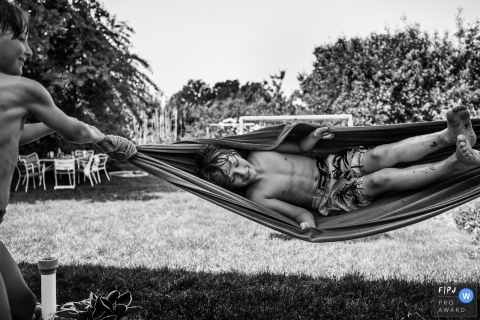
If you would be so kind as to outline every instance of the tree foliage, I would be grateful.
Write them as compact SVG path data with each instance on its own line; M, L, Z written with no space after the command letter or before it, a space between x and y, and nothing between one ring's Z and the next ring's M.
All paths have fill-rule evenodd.
M131 52L130 36L133 31L125 22L119 22L104 9L102 4L96 0L17 0L18 4L30 14L29 42L34 55L25 67L24 76L34 79L44 85L51 94L57 106L67 114L93 125L107 133L127 135L126 129L132 118L137 116L139 111L146 109L155 104L155 96L158 92L158 88L142 70L149 70L149 64L137 55Z
M411 25L405 24L403 29L392 31L388 30L383 34L373 33L365 38L355 37L350 39L340 38L334 43L317 47L314 52L316 59L312 73L299 75L302 89L298 93L309 109L319 114L344 113L353 113L356 124L400 123L443 119L445 110L451 107L452 103L460 103L476 109L480 101L479 81L480 71L480 21L466 25L459 14L457 20L458 30L452 35L446 33L441 37L437 32L432 35L421 31L418 24Z
M200 137L204 137L206 132L206 125L209 123L216 123L228 118L237 118L241 116L252 115L271 115L294 114L295 110L290 100L286 98L282 90L282 82L285 76L285 70L270 76L270 84L268 81L258 82L248 82L242 85L238 80L228 80L216 83L212 87L201 80L189 80L187 84L178 92L171 97L167 104L168 108L177 108L179 115L179 136L185 138Z
M184 122L181 136L191 131L189 135L202 136L205 122L217 122L226 118L248 115L331 114L348 113L353 114L355 123L359 125L401 123L444 119L446 111L456 104L462 104L476 110L480 100L480 21L465 24L459 11L457 18L457 28L454 32L441 35L437 32L430 34L421 30L419 24L408 24L405 17L403 27L392 30L386 28L384 33L373 33L366 37L340 38L334 42L319 46L314 50L315 60L312 73L299 74L300 88L289 97L285 97L281 89L284 72L271 76L271 82L240 84L237 80L221 82L210 87L200 80L191 81L169 101L183 110ZM302 100L302 104L294 104L298 100Z

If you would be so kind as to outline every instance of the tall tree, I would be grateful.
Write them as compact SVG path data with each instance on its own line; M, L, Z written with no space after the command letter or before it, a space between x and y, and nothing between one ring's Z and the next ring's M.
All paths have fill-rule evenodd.
M179 137L193 138L204 137L206 132L206 125L209 123L215 123L228 118L236 118L247 115L267 115L292 114L292 108L291 104L285 97L282 90L282 84L285 74L284 70L279 73L271 76L271 85L268 81L261 82L248 82L242 86L238 80L228 80L215 83L212 88L202 80L189 80L187 84L178 92L171 97L167 104L170 109L177 109L179 114L179 124L178 133Z
M44 85L51 94L57 106L69 115L96 126L108 133L128 135L127 129L132 117L137 117L139 110L145 110L155 104L155 97L160 90L142 70L149 70L149 64L133 52L130 37L133 31L126 23L118 21L106 11L98 0L17 0L18 5L30 13L29 41L33 51L33 56L26 66L24 76L37 80Z
M206 108L210 105L215 96L215 95L211 88L203 80L189 80L187 84L178 92L173 95L168 101L167 106L170 109L176 109L178 114L178 123L177 132L180 137L184 136L188 126L192 125L196 118L200 117L204 110Z

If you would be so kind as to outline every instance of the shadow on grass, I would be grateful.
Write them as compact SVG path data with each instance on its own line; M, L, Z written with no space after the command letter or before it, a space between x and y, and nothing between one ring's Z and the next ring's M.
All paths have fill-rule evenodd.
M391 239L393 238L390 234L386 233L381 233L383 234L379 234L371 236L350 240L344 240L345 243L369 242L371 242L383 239ZM268 238L271 240L281 240L286 241L295 240L296 238L290 236L285 234L277 233L269 233Z
M10 203L26 202L34 204L36 201L57 200L89 200L99 202L121 200L128 200L145 201L160 198L160 193L173 192L179 191L178 188L160 179L150 175L146 177L136 178L128 178L110 177L109 181L103 172L101 175L101 183L95 184L93 188L88 180L83 183L83 176L81 176L81 183L76 185L75 189L66 189L54 190L55 182L53 172L47 172L46 177L46 190L38 186L38 180L36 181L37 185L34 190L32 180L30 179L28 192L25 192L25 187L20 184L17 191L14 190L18 180L17 176L13 177L11 188ZM68 184L68 177L64 176L59 182L59 184Z
M383 233L375 235L359 238L350 240L346 240L345 243L349 243L366 242L371 242L384 239L393 239L392 235L391 235L388 233Z
M277 233L270 233L269 235L269 239L272 240L277 240L275 239L286 241L294 240L295 238L291 236L285 234Z
M267 272L253 275L247 275L237 272L208 273L165 268L158 269L105 267L93 265L61 265L57 274L57 303L61 304L71 301L77 301L87 298L90 292L105 295L114 290L131 291L133 298L132 304L143 308L140 314L129 319L431 319L433 311L433 290L435 283L431 281L408 281L399 279L377 280L369 280L358 274L352 274L339 278L314 278L309 276L272 274ZM20 263L20 268L27 283L38 297L40 296L40 278L36 264Z

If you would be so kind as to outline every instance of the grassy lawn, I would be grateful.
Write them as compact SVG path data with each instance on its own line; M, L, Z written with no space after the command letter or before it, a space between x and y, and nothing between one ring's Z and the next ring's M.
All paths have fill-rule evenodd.
M154 177L123 179L114 177L108 182L102 174L102 183L92 188L87 184L82 184L74 190L53 191L53 181L47 179L47 191L41 189L13 192L4 223L0 227L0 239L5 243L20 266L27 282L40 298L40 277L35 264L40 257L55 255L60 259L57 281L57 302L62 303L84 299L92 291L98 294L105 294L115 289L132 292L135 305L142 306L142 312L131 319L431 319L433 312L433 285L445 281L469 281L478 283L480 275L480 249L472 243L473 237L456 228L453 217L458 209L421 223L381 235L350 241L320 244L306 243L260 226L253 240L247 237L254 223L173 187Z

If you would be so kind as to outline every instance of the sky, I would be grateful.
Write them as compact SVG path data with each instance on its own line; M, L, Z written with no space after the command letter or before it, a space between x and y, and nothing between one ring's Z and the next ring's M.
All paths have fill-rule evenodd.
M474 21L480 18L480 0L244 0L100 0L106 9L120 21L126 22L136 32L131 36L132 50L151 65L151 73L146 72L168 98L178 91L191 79L201 79L211 86L218 82L238 79L240 83L270 81L270 76L284 69L286 73L282 88L287 95L299 87L298 74L312 71L315 59L313 52L315 47L334 42L340 36L350 37L359 36L364 37L373 32L382 33L387 25L391 29L404 26L401 17L405 16L408 23L418 23L423 31L455 32L457 8L463 8L462 15L465 21Z

